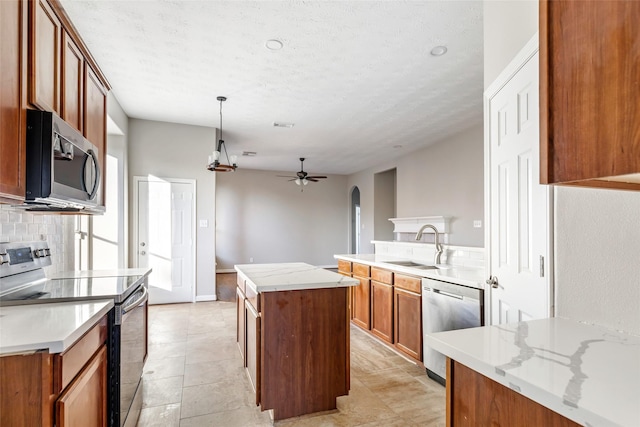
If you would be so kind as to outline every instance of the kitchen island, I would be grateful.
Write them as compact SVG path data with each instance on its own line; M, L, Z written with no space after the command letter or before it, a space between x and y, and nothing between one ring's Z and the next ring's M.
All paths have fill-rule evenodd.
M278 420L315 412L336 409L336 397L349 394L349 341L348 288L360 284L357 280L305 263L281 263L277 264L248 264L235 266L238 276L237 302L238 306L238 320L237 339L248 375L256 393L256 405L260 405L262 410L271 410L272 419Z
M436 333L424 336L433 348L448 356L447 389L447 425L521 425L526 420L531 425L577 426L640 426L640 394L637 389L640 382L640 337L560 318L551 318L524 322Z

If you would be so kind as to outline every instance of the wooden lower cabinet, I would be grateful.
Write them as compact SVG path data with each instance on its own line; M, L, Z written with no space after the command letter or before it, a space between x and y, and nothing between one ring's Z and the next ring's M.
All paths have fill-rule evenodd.
M417 360L422 361L423 354L422 335L422 299L421 294L394 287L394 339L396 348L407 355Z
M260 314L246 299L245 304L246 326L246 369L254 391L256 395L255 404L259 405L261 401L261 320Z
M236 306L237 322L236 339L243 361L243 366L246 367L246 323L245 300L246 300L245 295L241 288L237 286L236 291Z
M104 427L108 425L107 403L108 399L107 374L107 315L99 321L84 335L63 353L53 354L44 351L27 354L7 355L0 358L0 425L4 427L43 426L62 426Z
M371 318L370 291L371 281L367 278L352 276L360 281L360 285L353 287L352 312L352 322L364 329L369 330L371 326Z
M347 310L348 287L265 292L257 294L258 305L252 304L253 298L249 298L249 285L245 304L246 326L245 332L246 346L246 369L256 394L256 403L264 410L273 410L274 421L315 412L336 409L336 397L348 394L349 386L349 322Z
M56 427L92 426L99 427L108 425L107 402L107 348L104 344L102 347L59 398L56 402Z
M534 426L557 427L578 427L578 424L557 413L490 379L462 364L453 360L447 359L447 379L446 400L447 404L446 419L446 426L451 427L502 426Z
M393 343L393 331L394 320L393 316L394 298L393 286L388 284L382 283L372 280L371 283L371 332L378 337L387 342Z

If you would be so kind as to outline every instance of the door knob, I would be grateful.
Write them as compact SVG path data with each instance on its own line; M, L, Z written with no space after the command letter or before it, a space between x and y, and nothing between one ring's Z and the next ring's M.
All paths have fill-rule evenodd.
M496 276L491 276L486 280L486 284L491 286L493 288L498 288L498 280Z
M146 252L145 251L141 251L140 254L142 255L146 255Z
M143 247L146 245L145 242L143 242L139 245Z

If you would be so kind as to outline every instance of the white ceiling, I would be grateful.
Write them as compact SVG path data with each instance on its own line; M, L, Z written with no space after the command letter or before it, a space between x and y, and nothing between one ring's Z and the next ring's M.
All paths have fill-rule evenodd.
M252 150L259 154L255 157L239 157L240 168L298 171L300 157L306 157L305 170L315 173L349 174L417 150L482 121L483 60L482 1L166 1L61 0L64 7L111 84L114 94L129 117L215 127L219 127L219 105L216 96L228 96L223 106L223 137L230 155ZM285 46L277 52L266 49L265 42L269 39L280 39ZM432 47L446 45L448 53L438 58L430 54ZM273 127L273 121L295 123L291 129ZM212 151L216 141L212 133Z

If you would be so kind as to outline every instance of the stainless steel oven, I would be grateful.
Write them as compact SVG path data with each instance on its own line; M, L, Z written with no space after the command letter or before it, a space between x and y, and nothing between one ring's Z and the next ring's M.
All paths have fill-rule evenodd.
M143 367L147 354L148 295L147 286L149 270L141 274L140 269L130 270L131 275L110 273L103 276L97 272L70 272L68 276L58 272L55 279L46 279L43 267L51 265L52 254L45 241L33 242L0 243L0 305L12 305L37 304L110 298L114 300L114 308L109 314L108 363L109 367L108 380L109 395L108 408L111 427L135 426L142 406L142 389L141 380Z

